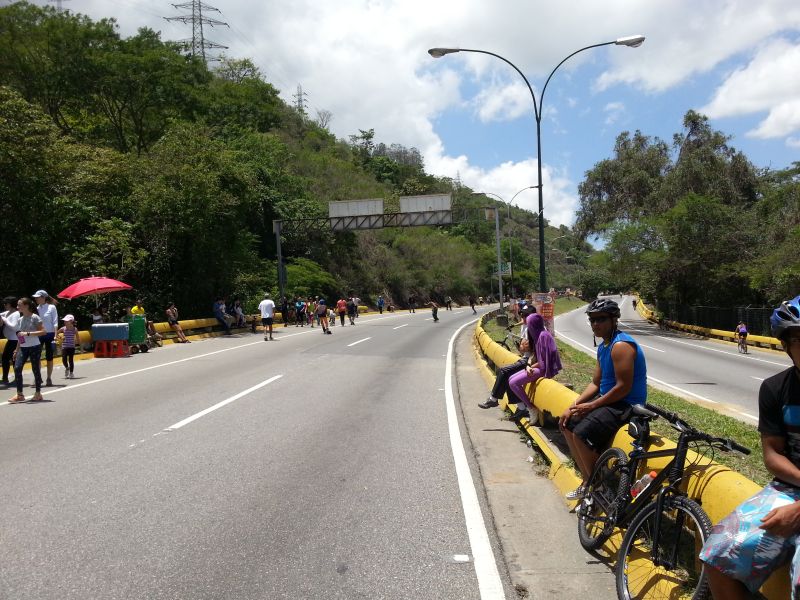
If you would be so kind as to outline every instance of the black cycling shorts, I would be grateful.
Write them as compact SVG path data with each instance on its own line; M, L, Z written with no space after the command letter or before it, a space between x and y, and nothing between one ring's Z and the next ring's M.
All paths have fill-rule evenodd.
M272 317L262 317L262 325L264 326L268 326L273 325L273 322L274 318Z
M624 401L618 402L595 409L579 420L571 417L565 427L587 444L593 450L599 453L607 448L619 429L630 420L632 409L630 404Z

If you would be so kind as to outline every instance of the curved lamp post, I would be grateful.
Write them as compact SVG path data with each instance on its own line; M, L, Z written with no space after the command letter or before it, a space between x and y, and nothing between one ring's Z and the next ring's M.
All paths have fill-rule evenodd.
M522 77L529 90L534 104L537 138L538 187L539 193L539 275L541 292L547 292L545 264L544 229L543 210L542 173L541 136L542 104L545 91L550 80L557 69L571 57L583 51L590 49L608 45L618 45L632 47L638 47L644 42L645 37L641 35L636 35L615 39L617 40L592 45L584 47L570 54L555 66L547 78L543 87L538 101L527 78L515 65L505 58L492 52L477 49L455 48L432 48L427 51L433 58L439 58L451 53L466 52L485 54L495 57L503 61L513 68Z

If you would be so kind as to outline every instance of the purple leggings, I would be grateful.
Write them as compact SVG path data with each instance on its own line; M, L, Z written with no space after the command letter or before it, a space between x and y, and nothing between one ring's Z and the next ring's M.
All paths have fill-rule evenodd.
M531 375L528 376L527 369L524 369L512 375L509 379L509 387L518 398L522 400L529 409L533 408L527 393L525 392L524 387L527 384L532 383L541 377L541 373L539 369L534 369Z

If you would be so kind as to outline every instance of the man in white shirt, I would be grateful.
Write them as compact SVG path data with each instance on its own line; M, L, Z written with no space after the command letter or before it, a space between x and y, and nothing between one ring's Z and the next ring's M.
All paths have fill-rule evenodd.
M258 307L262 318L262 324L264 327L264 340L266 341L274 339L272 334L274 313L275 307L274 301L270 298L270 294L266 293L263 300L260 303Z

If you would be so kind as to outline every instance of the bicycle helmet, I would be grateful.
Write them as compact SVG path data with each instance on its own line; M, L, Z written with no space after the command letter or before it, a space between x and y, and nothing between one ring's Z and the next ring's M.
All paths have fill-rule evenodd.
M619 306L615 301L604 298L598 298L590 303L586 309L586 314L597 313L606 313L614 317L620 317L621 314Z
M770 319L771 330L774 337L781 339L788 330L794 328L800 328L800 296L794 297L794 299L782 302L773 312Z

